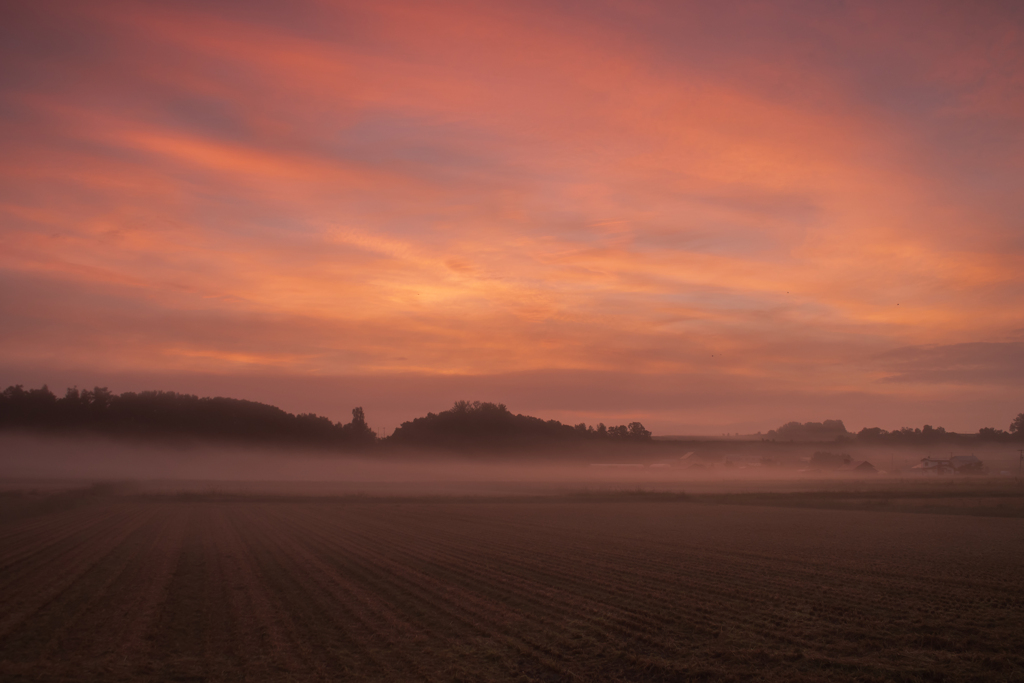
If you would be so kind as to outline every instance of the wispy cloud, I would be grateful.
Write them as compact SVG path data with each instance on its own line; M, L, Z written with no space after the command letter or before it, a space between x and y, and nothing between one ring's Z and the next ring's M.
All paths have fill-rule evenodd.
M1024 381L1024 342L991 343L986 341L951 345L919 346L896 349L880 355L878 359L880 366L891 373L883 377L883 382L967 385L988 385L993 384L1015 386Z

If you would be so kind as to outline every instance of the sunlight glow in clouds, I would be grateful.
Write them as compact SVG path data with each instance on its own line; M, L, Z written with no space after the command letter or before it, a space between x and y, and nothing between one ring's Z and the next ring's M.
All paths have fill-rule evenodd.
M0 32L0 281L0 348L8 381L69 383L86 371L114 377L266 376L260 399L342 417L347 401L388 412L387 391L364 398L366 382L418 393L419 402L386 414L393 423L458 398L506 401L513 410L589 420L639 417L659 431L774 427L777 420L839 418L893 428L921 418L921 405L954 430L1006 422L1024 406L1024 9L1013 3L448 3L37 2L6 9ZM280 386L303 379L337 378L296 400ZM518 391L509 377L531 378L518 406L498 393ZM622 396L596 405L594 392Z

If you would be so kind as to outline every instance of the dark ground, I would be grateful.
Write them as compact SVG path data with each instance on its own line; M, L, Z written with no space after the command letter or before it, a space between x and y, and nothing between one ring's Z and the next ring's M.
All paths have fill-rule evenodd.
M1024 519L960 514L948 506L939 514L808 507L799 500L719 500L631 494L514 500L389 499L216 496L125 496L101 489L45 495L3 494L0 501L0 676L4 681L65 680L439 680L803 680L1024 681Z

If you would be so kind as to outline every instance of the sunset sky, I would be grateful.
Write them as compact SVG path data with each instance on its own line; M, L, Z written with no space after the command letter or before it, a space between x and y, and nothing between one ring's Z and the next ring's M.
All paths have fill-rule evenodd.
M960 432L1007 425L1024 407L1024 4L1017 2L235 2L32 2L4 3L0 21L0 384L106 386L115 391L162 389L252 399L348 421L351 407L363 405L371 425L382 430L460 399L505 402L513 412L587 423L641 421L657 434L767 431L788 420L844 419L848 428L941 425Z

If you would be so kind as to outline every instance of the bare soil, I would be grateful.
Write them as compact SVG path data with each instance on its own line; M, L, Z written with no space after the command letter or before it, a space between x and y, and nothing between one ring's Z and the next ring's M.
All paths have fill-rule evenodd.
M1024 520L967 514L921 514L745 500L741 506L682 496L605 495L534 499L394 499L122 495L96 490L50 494L3 494L0 509L0 680L283 681L328 680L432 681L749 680L963 681L1024 680Z

